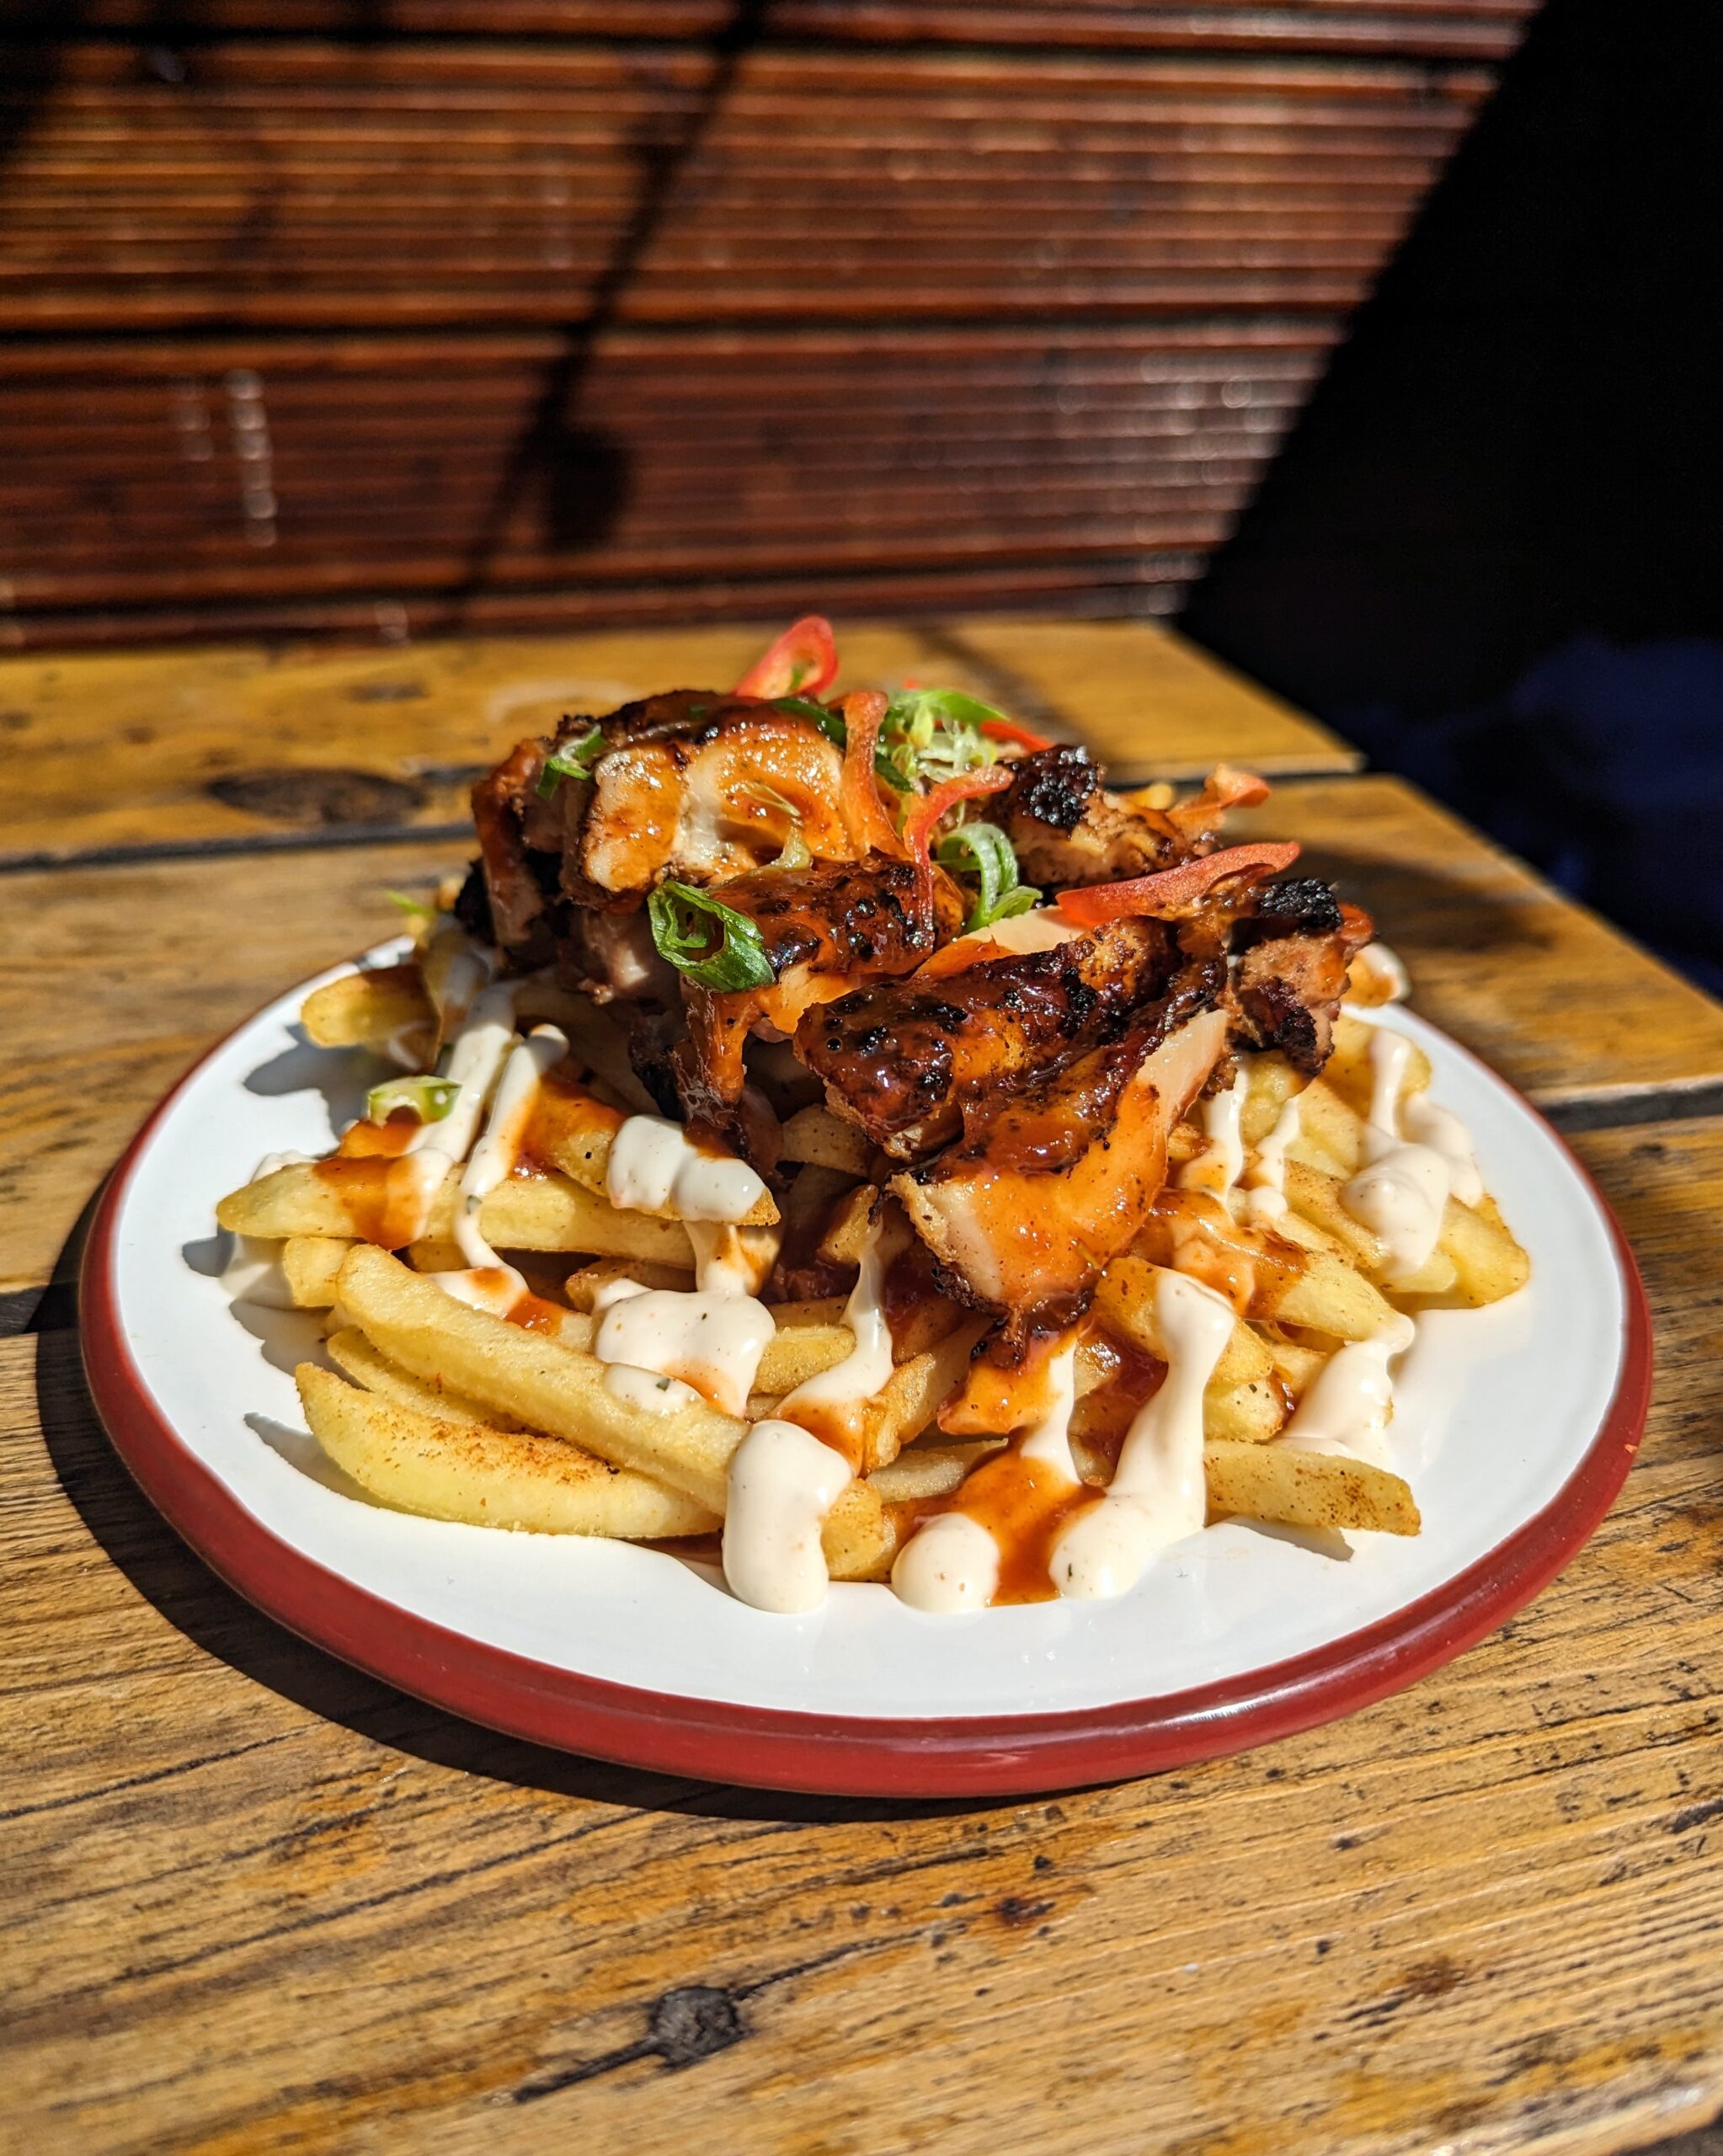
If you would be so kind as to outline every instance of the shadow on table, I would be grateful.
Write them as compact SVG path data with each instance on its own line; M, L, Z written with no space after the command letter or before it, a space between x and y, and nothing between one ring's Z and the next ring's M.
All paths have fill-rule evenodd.
M40 1336L37 1382L39 1410L48 1451L62 1489L91 1534L140 1594L195 1645L285 1699L375 1742L443 1767L601 1804L717 1817L811 1824L917 1816L949 1816L988 1808L988 1803L861 1801L693 1782L566 1754L495 1733L428 1705L325 1654L264 1616L221 1581L167 1524L133 1482L104 1433L85 1385L76 1330L69 1327Z

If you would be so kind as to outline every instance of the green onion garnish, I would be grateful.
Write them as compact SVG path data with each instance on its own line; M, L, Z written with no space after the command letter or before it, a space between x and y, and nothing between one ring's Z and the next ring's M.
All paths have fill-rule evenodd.
M460 1085L430 1075L415 1075L392 1079L370 1090L366 1095L365 1118L374 1123L386 1123L393 1113L403 1108L410 1110L422 1123L440 1121L449 1114L461 1090Z
M1001 717L993 707L964 692L952 690L901 691L891 696L881 730L878 766L881 776L903 791L937 783L960 772L991 765L998 760L998 748L980 732L981 722Z
M1011 842L1001 828L983 820L963 824L940 841L935 856L942 864L976 878L979 885L975 904L965 925L971 931L1029 910L1043 896L1039 889L1019 883L1017 862Z
M845 723L840 713L829 711L815 701L795 696L785 696L772 700L771 707L785 714L809 720L841 746L845 736Z
M607 744L602 728L595 724L583 737L554 750L544 760L535 789L540 799L549 801L554 795L563 778L590 779L594 765L605 752Z
M699 889L673 880L658 885L648 899L649 924L658 953L696 985L720 992L767 985L777 978L756 924L746 915L724 905Z
M389 902L407 917L419 933L427 932L436 921L438 910L433 903L398 891L389 890L385 894Z

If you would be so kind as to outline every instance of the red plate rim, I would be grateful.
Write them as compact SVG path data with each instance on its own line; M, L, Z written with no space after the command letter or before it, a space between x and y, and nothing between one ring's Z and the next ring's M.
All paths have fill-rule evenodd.
M154 1507L211 1568L247 1601L309 1642L430 1704L517 1738L649 1771L755 1786L856 1797L916 1799L1045 1794L1174 1769L1276 1740L1358 1710L1433 1672L1504 1623L1554 1578L1601 1523L1625 1479L1646 1426L1652 1374L1651 1326L1642 1279L1619 1224L1581 1161L1538 1110L1460 1043L1449 1043L1547 1129L1608 1225L1625 1294L1624 1351L1615 1390L1597 1434L1550 1504L1462 1572L1388 1617L1304 1654L1219 1682L1137 1702L1044 1714L965 1719L829 1716L683 1698L568 1672L444 1628L371 1593L287 1545L251 1514L188 1448L158 1407L127 1343L115 1280L115 1233L129 1184L158 1126L207 1063L260 1011L216 1042L163 1097L115 1166L99 1199L80 1271L79 1321L83 1363L93 1405L120 1459Z

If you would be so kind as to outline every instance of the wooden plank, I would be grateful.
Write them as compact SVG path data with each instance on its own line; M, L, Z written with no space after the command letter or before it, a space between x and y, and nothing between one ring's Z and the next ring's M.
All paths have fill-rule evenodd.
M733 683L781 624L438 643L358 653L227 646L195 652L0 661L0 734L8 750L8 809L0 865L140 846L157 849L317 830L398 829L465 823L469 781L525 734L551 729L565 710L600 711L657 688ZM1039 674L1007 664L1023 647L1011 628L965 625L961 635L840 622L841 687L917 680L994 694L1028 718L1056 708L1060 730L1159 776L1192 776L1220 755L1273 770L1347 768L1352 754L1311 723L1246 686L1166 632L1145 625L1046 625L1047 664ZM1128 741L1116 719L1140 686L1147 707Z
M0 1082L0 1294L10 1294L13 1323L27 1322L67 1239L101 1177L157 1097L213 1038L295 981L392 931L387 889L422 888L465 856L451 839L14 873L3 882L13 928L0 963L0 1025L10 1046ZM1254 819L1259 828L1300 839L1310 866L1377 910L1383 929L1412 965L1418 1007L1483 1054L1543 1105L1563 1116L1641 1114L1660 1097L1697 1102L1723 1081L1723 1010L1396 781L1371 778L1285 785Z
M1447 59L1503 60L1515 49L1533 0L1312 0L1267 7L1255 0L1081 0L1056 8L1020 0L1018 4L977 4L972 0L766 0L758 19L765 34L871 43L955 43L1194 51L1301 51ZM711 39L733 22L733 0L377 0L367 11L364 35ZM196 8L163 6L160 0L92 0L79 19L85 29L138 29L160 39L194 32L205 36L250 30L349 35L355 22L349 0L203 0Z
M1375 914L1382 935L1404 955L1413 978L1413 1006L1500 1070L1544 1110L1563 1119L1625 1118L1683 1094L1707 1102L1723 1076L1723 1007L1593 915L1558 894L1512 857L1401 780L1374 776L1278 787L1264 806L1230 819L1241 835L1293 837L1306 849L1299 867L1330 878Z
M13 330L250 323L261 327L577 320L593 310L636 321L1054 315L1097 309L1347 308L1362 295L1494 78L1486 70L1335 60L1035 54L755 44L732 60L697 42L637 55L601 44L451 43L372 37L361 47L328 39L205 41L169 81L118 40L63 41L48 84L18 84L30 120L7 167L0 290ZM651 231L635 232L638 204L657 188Z
M1272 775L1354 769L1363 759L1325 728L1164 627L1139 622L1066 622L970 617L952 626L963 646L997 670L1002 692L1026 710L1056 718L1096 751L1120 784L1197 776L1224 760Z
M1713 1438L1723 1403L1723 1249L1708 1229L1723 1200L1723 1121L1584 1138L1580 1144L1640 1248L1666 1353L1643 1460L1596 1540L1527 1613L1445 1672L1352 1719L1234 1761L1051 1801L931 1807L802 1801L643 1777L489 1737L349 1673L247 1612L152 1514L93 1428L69 1333L0 1343L8 1684L0 1694L0 1946L8 1970L7 2111L19 2143L93 2156L166 2146L207 2156L379 2148L673 2150L702 2141L778 2152L939 2147L942 2156L1040 2152L1319 2148L1336 2156L1427 2156L1440 2148L1601 2156L1710 2116L1723 2101L1723 1839L1717 1835L1723 1481Z

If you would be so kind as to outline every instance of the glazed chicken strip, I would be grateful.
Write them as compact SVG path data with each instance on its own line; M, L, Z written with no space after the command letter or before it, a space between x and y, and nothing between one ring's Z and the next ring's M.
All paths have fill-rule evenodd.
M1014 1093L937 1160L894 1177L890 1186L934 1257L945 1289L973 1305L1006 1313L1008 1337L1025 1337L1029 1326L1068 1322L1080 1314L1102 1271L1138 1234L1165 1181L1170 1132L1204 1086L1225 1048L1227 1018L1215 1001L1222 985L1218 966L1192 966L1160 1003L1146 1006L1123 1038L1087 1051L1056 1075Z
M797 1054L826 1086L829 1105L894 1157L913 1161L956 1139L973 1104L1049 1076L1083 1049L1126 1031L1138 1007L1163 994L1177 958L1170 932L1156 921L1125 920L1052 947L1000 957L995 943L976 943L977 963L952 973L943 964L968 946L960 942L942 956L937 976L893 981L851 994L804 1017L796 1033Z

